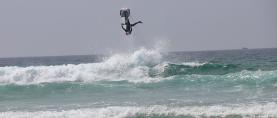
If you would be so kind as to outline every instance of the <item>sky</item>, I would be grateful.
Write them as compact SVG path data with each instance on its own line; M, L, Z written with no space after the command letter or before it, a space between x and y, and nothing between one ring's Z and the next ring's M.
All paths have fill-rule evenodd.
M277 48L277 0L0 0L0 57L48 56L71 55L80 55L101 54L123 52L132 48L137 48L142 47L149 48L153 48L156 43L161 41L166 42L166 51L189 51L210 50L239 49L243 47L252 48ZM131 8L131 23L140 20L145 22L134 27L132 36L126 37L120 26L120 21L119 10L124 7Z

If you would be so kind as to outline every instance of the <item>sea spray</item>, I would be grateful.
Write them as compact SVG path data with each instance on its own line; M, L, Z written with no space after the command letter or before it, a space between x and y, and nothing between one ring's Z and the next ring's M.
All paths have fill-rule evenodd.
M206 117L277 117L276 110L277 96L276 92L277 84L277 55L276 50L270 50L224 51L200 52L180 52L162 53L157 49L150 49L142 48L134 52L122 54L115 54L101 61L84 61L82 57L75 57L73 63L65 63L64 60L71 57L59 57L60 61L55 59L52 66L48 66L52 62L46 61L57 57L45 57L47 60L39 60L42 58L30 58L28 61L32 62L33 60L40 61L39 65L29 66L21 66L20 58L17 66L10 66L0 67L0 117L44 117L42 118L65 117L67 118L74 117L122 118L130 117L133 118L150 117L155 118ZM64 65L59 65L61 61Z
M159 64L161 60L162 56L158 51L152 50L147 50L143 48L130 55L115 55L102 62L98 63L79 64L77 65L69 64L65 65L47 66L41 66L19 67L0 67L0 84L20 84L18 85L26 84L35 84L51 82L55 82L72 81L70 82L79 81L99 81L103 80L118 81L122 80L129 78L131 81L137 79L144 79L148 78L148 72L150 67Z
M250 73L260 73L261 75L271 73L275 76L275 71L262 71L257 69L253 69L246 66L239 65L233 64L223 64L191 62L184 62L180 64L172 63L163 61L162 54L157 50L149 50L142 48L138 50L131 54L116 54L101 62L97 63L78 64L78 65L71 64L50 66L40 66L18 67L15 66L11 67L0 67L0 84L11 84L26 85L30 84L51 83L76 82L80 82L109 81L117 81L140 82L156 82L164 80L171 79L175 76L186 75L215 75L216 78L217 75L228 76L234 75L230 73L236 73L234 78L236 79L244 77L259 78L259 76L254 76Z

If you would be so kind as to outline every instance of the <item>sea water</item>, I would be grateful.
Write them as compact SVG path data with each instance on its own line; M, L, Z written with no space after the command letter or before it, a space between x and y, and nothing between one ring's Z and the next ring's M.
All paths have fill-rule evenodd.
M127 54L114 54L110 56L102 55L78 56L49 57L7 58L0 59L0 117L17 118L147 118L189 118L226 117L230 118L251 117L277 117L277 49L258 49L236 50L216 51L182 52L170 52L166 53L153 49L147 49L143 48Z

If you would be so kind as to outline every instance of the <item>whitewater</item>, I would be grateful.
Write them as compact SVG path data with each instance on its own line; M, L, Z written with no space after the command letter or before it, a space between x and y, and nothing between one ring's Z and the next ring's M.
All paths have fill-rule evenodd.
M141 118L146 117L161 118L190 117L188 118L199 117L277 117L277 92L277 49L271 49L236 50L218 51L190 52L161 52L157 49L150 49L142 48L131 53L121 54L114 54L110 56L93 56L101 58L100 60L87 60L92 56L84 57L80 56L70 57L52 57L30 58L23 59L31 63L23 66L21 61L10 61L15 59L0 59L0 79L0 117L21 118L28 118L32 117L45 118L73 118L77 117L84 118Z

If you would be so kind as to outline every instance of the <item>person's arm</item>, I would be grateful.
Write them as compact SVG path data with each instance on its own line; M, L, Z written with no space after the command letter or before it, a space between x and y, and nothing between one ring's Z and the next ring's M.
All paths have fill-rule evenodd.
M138 24L139 23L144 23L141 21L139 21L133 24L131 24L132 27Z
M123 27L123 23L121 26L121 28L125 31L127 30Z

